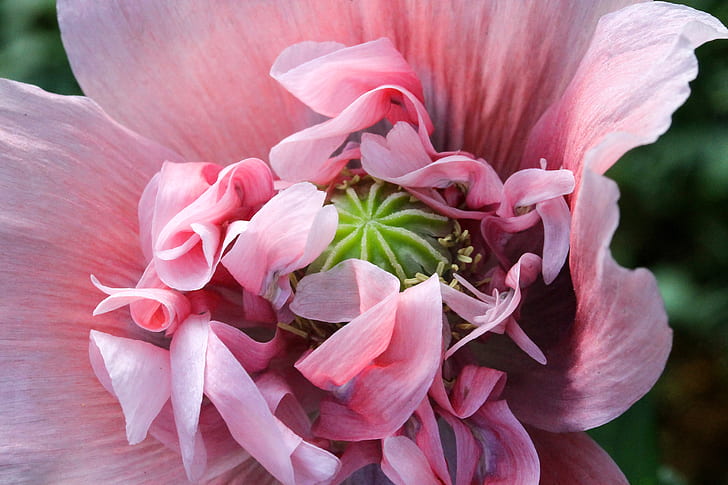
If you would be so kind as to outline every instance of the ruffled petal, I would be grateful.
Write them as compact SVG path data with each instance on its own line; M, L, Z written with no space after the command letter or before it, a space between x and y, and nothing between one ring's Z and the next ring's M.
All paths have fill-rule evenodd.
M420 137L411 125L400 122L388 133L386 139L378 135L362 134L361 153L362 166L367 173L375 177L406 188L445 188L457 183L462 183L468 186L466 201L470 208L475 209L500 201L502 193L503 185L493 168L483 160L477 160L466 154L433 154L435 161L431 160Z
M191 308L190 303L186 296L179 292L166 287L138 288L112 288L101 284L93 274L90 281L99 289L110 296L100 302L93 311L94 317L114 310L130 304L133 320L142 328L155 332L167 330L172 331L189 315ZM148 273L154 269L150 266L144 274ZM142 275L142 280L146 279Z
M606 485L627 485L628 481L619 468L604 450L585 433L570 433L556 434L530 428L528 431L538 452L541 466L541 485L547 485L599 483Z
M442 330L442 313L438 279L432 276L427 281L406 290L399 297L395 326L388 348L354 379L334 392L337 397L322 400L319 419L315 425L314 433L331 439L355 441L367 439L377 439L391 434L399 428L421 403L441 362Z
M654 277L644 268L632 271L620 267L611 256L608 246L618 220L618 189L612 181L587 170L581 178L581 190L573 211L570 262L572 284L566 276L561 276L549 287L536 284L529 288L528 296L522 304L519 322L546 356L549 364L542 366L517 358L508 347L484 349L492 357L510 355L497 367L506 369L510 378L504 394L519 419L545 430L559 432L589 429L610 421L627 409L651 388L661 373L670 350L672 335Z
M0 340L0 393L3 404L3 432L12 438L12 447L3 449L4 478L17 483L139 481L178 482L185 479L178 455L151 439L130 448L125 435L123 417L117 401L100 386L88 362L89 328L130 338L143 333L122 311L93 318L91 314L101 297L89 281L89 273L116 287L133 287L144 269L136 236L136 206L145 184L165 160L181 160L177 155L126 130L108 118L92 101L77 97L64 97L46 93L36 88L3 80L0 84L0 205L6 209L0 219L0 245L5 253L0 260L3 323Z
M208 334L208 346L205 373L204 392L222 416L236 441L273 475L284 484L293 484L316 483L333 478L338 471L339 465L338 459L329 453L304 441L274 416L254 382L214 332ZM235 382L236 386L230 386L229 382Z
M637 146L654 142L670 125L671 115L689 96L688 84L697 74L697 62L693 52L696 47L712 39L728 37L728 31L713 17L685 6L659 2L646 2L626 8L601 19L587 52L565 93L546 113L530 135L524 161L534 163L541 157L547 158L550 167L566 167L579 176L589 151L598 147L605 153L599 161L591 165L591 169L602 174L627 151Z
M338 215L334 206L322 207L326 195L308 183L299 183L284 190L275 196L254 215L246 229L239 237L231 249L222 259L223 264L243 288L269 299L275 308L280 308L288 299L291 294L288 274L309 264L318 256L333 239L337 227Z
M91 331L89 353L91 364L98 378L107 390L118 399L125 416L127 437L130 444L137 444L145 438L150 425L170 397L171 387L170 359L168 351L146 342L114 336L96 331Z
M246 159L219 171L212 182L200 181L195 188L204 190L194 198L185 205L179 204L179 192L184 190L187 179L196 180L200 165L207 168L211 164L165 164L160 174L158 192L154 210L161 212L160 217L154 216L153 239L153 261L160 279L170 287L184 291L198 290L210 281L225 247L239 233L246 229L248 225L236 226L232 224L248 219L266 202L274 195L272 175L266 164L259 159ZM216 170L212 168L206 176L211 176ZM233 235L228 235L229 229L233 229Z
M448 4L430 0L414 10L406 0L378 0L364 3L329 0L304 0L255 3L224 1L214 9L190 0L183 0L168 4L142 2L100 5L92 0L63 0L59 2L59 21L72 67L84 91L102 104L113 116L139 132L178 150L190 159L229 163L249 156L264 157L268 149L285 136L310 124L311 116L267 74L277 55L287 47L301 41L335 41L349 46L384 37L389 37L423 83L428 107L439 127L434 139L441 150L460 149L485 157L503 176L519 168L525 138L545 109L564 91L588 45L598 17L635 1L586 2L575 0L548 0L534 4L488 2ZM455 57L469 62L452 62Z

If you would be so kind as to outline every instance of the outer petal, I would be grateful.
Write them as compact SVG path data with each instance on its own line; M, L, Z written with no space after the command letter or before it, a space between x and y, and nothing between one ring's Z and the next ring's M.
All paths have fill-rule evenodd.
M130 448L125 436L123 419L117 401L100 386L88 362L88 332L91 327L130 338L142 333L122 311L94 318L90 316L100 297L88 280L92 273L113 286L132 287L144 269L136 233L136 204L145 184L164 160L180 160L175 154L143 139L114 123L94 103L81 98L55 96L21 84L0 80L0 205L5 208L0 219L0 275L2 318L0 345L0 396L4 405L1 423L0 453L6 466L0 472L0 481L17 483L139 481L178 482L185 477L177 455L151 439Z
M59 1L59 19L71 64L86 93L96 99L118 119L146 135L163 142L195 160L230 162L249 156L263 157L278 140L309 123L303 106L293 101L267 74L277 55L290 45L304 40L331 41L352 45L382 37L389 37L423 82L429 110L439 126L434 138L440 149L463 149L488 159L502 175L514 171L520 163L524 141L533 124L568 84L587 46L597 20L603 14L635 1L584 2L580 0L547 0L538 3L458 1L446 4L435 0L413 4L408 0L375 0L367 2L343 2L336 0L294 0L273 2L218 1L215 10L193 0L166 3L138 1L100 4L92 0ZM469 62L451 62L454 56Z
M570 262L573 291L568 277L561 275L549 288L537 283L531 287L522 305L519 323L545 353L548 364L543 366L511 357L502 362L509 375L505 395L514 412L521 420L546 430L559 432L589 429L609 421L623 412L650 389L661 373L671 347L671 332L654 277L644 268L632 271L619 267L609 253L608 244L617 225L618 213L616 184L590 171L583 173L580 195L573 210Z
M529 433L538 452L541 465L541 485L581 484L596 483L607 485L628 485L628 481L619 468L604 450L585 433L572 433L556 434L529 428Z
M600 146L605 155L590 167L598 173L603 173L627 151L636 146L653 142L669 128L671 115L689 96L688 84L697 74L697 62L693 52L696 47L709 40L728 37L728 31L713 17L685 6L656 2L631 6L601 19L591 44L574 78L561 99L551 107L530 136L524 162L535 164L539 157L545 157L552 168L564 166L579 174L589 150Z

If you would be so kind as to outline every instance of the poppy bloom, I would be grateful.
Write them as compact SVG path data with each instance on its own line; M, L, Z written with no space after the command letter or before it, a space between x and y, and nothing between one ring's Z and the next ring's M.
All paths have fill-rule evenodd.
M658 379L672 338L654 279L647 271L620 268L607 249L618 219L616 186L602 175L626 150L655 140L668 127L671 113L684 101L697 70L693 48L727 32L714 18L688 8L661 3L553 1L535 6L494 2L454 5L389 2L219 2L213 10L193 2L108 4L59 1L59 18L70 60L87 98L55 96L8 80L0 83L3 220L3 345L4 451L13 480L128 481L230 480L333 483L348 479L368 483L538 483L625 482L617 467L582 431L610 421L642 396Z

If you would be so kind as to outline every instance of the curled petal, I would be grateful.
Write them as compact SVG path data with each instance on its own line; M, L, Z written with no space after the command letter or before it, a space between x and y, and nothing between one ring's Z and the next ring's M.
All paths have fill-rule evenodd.
M563 198L556 198L536 204L536 210L541 218L544 229L543 260L542 274L546 284L550 284L555 280L566 261L569 249L569 240L571 216L567 203Z
M213 331L208 336L208 344L205 371L204 392L222 416L235 440L274 476L286 485L321 482L332 479L339 470L339 461L335 456L306 442L275 417L256 385L247 373ZM234 382L236 386L230 386L230 382Z
M540 470L539 465L539 457L529 435L507 406L506 401L497 401L487 402L470 418L478 427L476 437L483 448L483 455L485 462L484 483L510 485L535 485L539 483Z
M510 176L503 185L503 199L496 213L499 217L512 217L516 215L515 211L516 207L528 207L535 204L569 194L574 191L574 174L569 170L557 170L525 169L517 172Z
M119 400L125 417L127 437L130 444L137 444L144 439L151 424L170 397L171 392L170 363L169 352L146 342L119 337L92 330L90 334L89 355L94 372L106 389Z
M180 292L167 288L112 288L101 284L95 276L91 276L92 283L99 289L110 296L101 301L93 311L93 315L97 315L112 311L126 305L131 305L135 323L145 329L152 331L172 331L189 315L191 308L189 300Z
M457 183L468 184L468 190L466 201L469 207L475 209L498 202L501 198L503 185L494 169L482 160L477 160L465 154L434 155L436 161L431 159L421 138L411 125L400 122L388 133L386 139L378 135L363 134L361 143L362 166L370 175L407 188L444 188Z
M446 391L442 379L435 379L430 394L440 407L457 418L462 419L469 418L489 399L498 398L505 384L506 378L505 373L494 369L473 365L466 365L459 374L449 396Z
M590 150L601 147L605 155L590 168L601 175L626 152L637 146L654 142L670 125L671 115L689 96L688 83L697 75L697 63L693 50L704 42L717 38L727 38L728 32L714 17L685 6L659 2L647 2L630 6L601 18L587 51L563 96L541 118L529 137L524 160L545 157L552 168L563 166L573 171L579 178Z
M230 250L222 259L223 264L240 285L251 292L265 297L277 308L281 308L292 294L288 277L290 273L311 263L333 239L337 225L338 215L334 206L321 207L326 195L308 183L298 183L284 190L275 196L256 213Z
M168 207L168 198L165 194L172 192L176 198L183 180L194 179L188 172L196 173L198 165L208 166L210 164L194 164L188 169L188 164L178 165L166 163L160 175L156 206L163 206L159 209L172 218L167 219L163 217L154 220L153 251L154 263L160 277L168 286L185 291L200 289L210 281L224 249L224 241L229 243L233 238L227 234L227 227L230 222L248 219L266 202L273 196L272 174L266 164L257 159L247 159L224 168L216 174L216 180L185 206L170 214L176 207ZM231 226L236 235L246 227ZM175 176L166 176L169 172Z
M229 325L214 321L209 323L212 331L224 344L248 373L256 373L266 369L269 365L272 359L282 353L285 349L285 343L282 332L278 331L272 339L266 342L260 342L253 339L243 332Z
M399 296L393 333L387 350L381 354L367 367L337 392L338 398L332 398L322 401L319 421L315 425L315 434L333 439L350 440L377 439L392 433L400 427L419 405L425 396L440 365L442 338L442 315L439 283L436 277L431 277L427 281L406 290Z
M406 61L387 37L350 47L334 42L303 42L289 47L281 53L271 69L271 76L304 103L317 112L329 117L334 117L339 114L363 94L382 85L397 85L412 93L419 99L423 99L422 88L418 78Z

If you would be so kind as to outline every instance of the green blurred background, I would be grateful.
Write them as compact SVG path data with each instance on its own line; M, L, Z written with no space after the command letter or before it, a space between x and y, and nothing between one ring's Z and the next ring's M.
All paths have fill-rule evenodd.
M692 98L676 113L671 130L653 145L633 150L608 173L619 182L621 193L621 223L612 246L616 259L626 267L648 266L658 278L675 333L674 349L665 373L653 391L619 419L591 432L621 466L633 485L728 485L728 42L715 42L699 49L700 75L692 84ZM35 84L55 93L81 94L67 62L58 31L53 0L0 0L0 76ZM728 24L728 3L724 0L695 0L681 2L711 13Z

